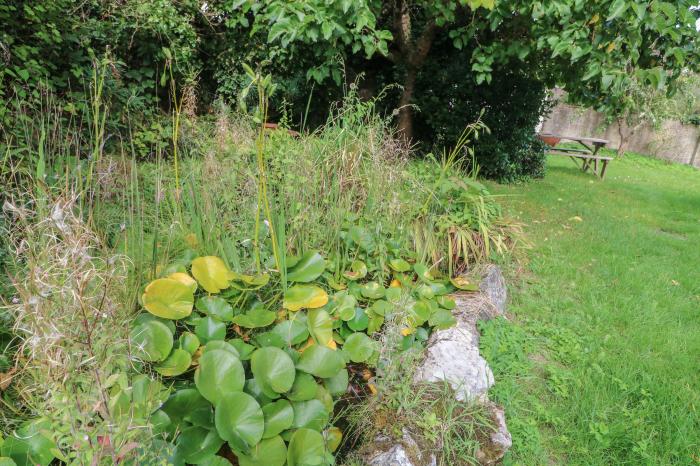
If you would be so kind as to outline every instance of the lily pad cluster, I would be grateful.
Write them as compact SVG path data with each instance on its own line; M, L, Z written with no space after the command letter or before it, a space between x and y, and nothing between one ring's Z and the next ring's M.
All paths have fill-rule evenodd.
M369 276L366 265L358 259L340 274L333 274L335 263L326 260L317 252L313 251L287 260L284 286L280 274L243 274L231 271L221 258L210 256L183 261L146 286L141 300L146 311L135 319L131 334L133 356L167 378L172 378L174 390L153 416L167 439L175 445L174 464L226 464L233 454L241 466L323 465L332 464L343 433L331 424L335 400L346 393L349 380L347 364L375 364L379 354L378 342L371 337L380 330L385 320L400 310L406 313L404 335L409 343L427 338L430 327L444 328L455 323L450 312L455 303L447 295L454 285L434 279L425 267L394 258L389 262L393 275L389 281Z

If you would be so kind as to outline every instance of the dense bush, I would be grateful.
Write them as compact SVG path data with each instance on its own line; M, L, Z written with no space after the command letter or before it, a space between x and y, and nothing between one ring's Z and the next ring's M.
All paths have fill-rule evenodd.
M416 101L420 111L416 113L416 134L428 147L448 145L457 140L466 125L476 120L483 109L483 121L491 132L483 132L474 144L475 155L484 176L510 181L543 176L545 158L543 145L535 136L535 129L541 118L548 112L549 107L545 100L546 90L544 83L531 77L532 73L513 67L495 70L491 84L478 84L472 79L465 79L470 73L470 67L457 50L444 48L442 53L433 57L419 77Z

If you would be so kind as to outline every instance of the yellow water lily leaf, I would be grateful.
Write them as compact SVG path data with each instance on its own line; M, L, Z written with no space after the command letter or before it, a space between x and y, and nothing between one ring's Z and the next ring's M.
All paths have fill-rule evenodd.
M192 262L192 274L199 284L209 293L218 293L222 290L227 288L231 285L229 281L232 273L221 258L214 256L205 256L196 258Z
M414 333L415 332L415 328L403 328L401 331L401 335L404 336L408 336Z
M288 310L293 311L297 311L303 309L314 309L322 307L328 303L328 295L323 289L315 285L304 285L296 285L288 289L285 293L283 301L283 307Z
M194 301L194 291L191 286L186 285L180 281L172 278L163 278L154 280L145 289L142 299L143 304L148 312L162 318L174 320L185 318L191 314Z
M467 277L463 276L459 276L451 279L450 278L450 282L457 288L464 291L479 291L479 285L470 281Z
M196 281L191 276L186 273L180 272L175 272L167 277L178 281L191 288L194 293L198 286Z
M401 284L399 280L395 279L393 279L390 283L389 287L394 288L400 288L401 286Z

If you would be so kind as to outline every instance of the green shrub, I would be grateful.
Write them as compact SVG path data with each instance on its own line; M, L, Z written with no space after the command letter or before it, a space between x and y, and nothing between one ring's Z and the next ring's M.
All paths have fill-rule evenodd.
M531 177L542 177L544 173L544 145L535 136L535 129L541 119L550 110L545 100L546 88L544 83L532 77L532 73L514 66L494 70L492 83L477 85L471 78L470 64L461 57L460 52L450 47L442 47L442 53L433 55L419 77L416 103L420 110L416 115L416 134L428 149L432 146L442 147L456 141L466 125L477 120L483 110L483 122L491 130L481 134L478 140L474 141L473 147L482 175L504 181L513 181Z

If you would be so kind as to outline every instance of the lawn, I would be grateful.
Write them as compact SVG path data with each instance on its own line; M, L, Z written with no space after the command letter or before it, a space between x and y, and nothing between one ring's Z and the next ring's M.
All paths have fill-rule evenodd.
M490 185L500 195L512 216L523 222L532 248L521 267L515 266L511 290L510 321L493 321L483 326L482 350L493 367L497 382L491 397L504 404L515 444L505 464L566 464L607 465L672 464L700 464L700 212L700 171L634 155L612 162L604 182L581 172L567 159L550 160L545 179L522 185Z

